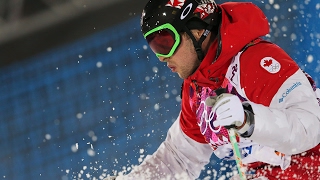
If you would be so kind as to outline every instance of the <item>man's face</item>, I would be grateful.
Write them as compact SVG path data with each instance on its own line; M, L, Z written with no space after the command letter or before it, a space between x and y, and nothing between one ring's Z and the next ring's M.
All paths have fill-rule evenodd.
M181 36L181 42L175 53L170 57L168 58L159 57L160 62L166 62L169 69L170 67L171 71L178 74L180 78L185 79L189 77L199 66L200 65L200 61L198 60L196 52L191 39L184 33Z

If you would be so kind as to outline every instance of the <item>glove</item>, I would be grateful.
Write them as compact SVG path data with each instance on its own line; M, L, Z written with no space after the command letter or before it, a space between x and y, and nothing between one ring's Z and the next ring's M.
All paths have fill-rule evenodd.
M216 127L223 126L227 128L227 129L234 128L238 129L237 128L241 127L244 123L245 116L244 111L244 107L243 109L242 103L238 97L232 94L224 93L220 94L222 95L208 97L205 102L207 106L212 107L212 111L216 114L216 118L212 124Z

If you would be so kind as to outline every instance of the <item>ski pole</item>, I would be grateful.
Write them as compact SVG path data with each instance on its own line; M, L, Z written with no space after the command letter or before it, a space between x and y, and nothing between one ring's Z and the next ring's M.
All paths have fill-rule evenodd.
M228 133L230 142L232 146L233 151L236 162L237 167L240 179L242 180L246 180L245 169L241 159L241 154L237 143L235 130L233 128L229 128L231 129L228 129ZM217 96L221 95L222 93L226 93L226 89L224 88L220 88L215 91Z
M228 129L229 138L232 145L233 150L235 159L236 161L236 163L239 174L241 180L246 180L245 169L241 159L241 156L239 148L237 143L236 138L235 130L232 128L230 129Z

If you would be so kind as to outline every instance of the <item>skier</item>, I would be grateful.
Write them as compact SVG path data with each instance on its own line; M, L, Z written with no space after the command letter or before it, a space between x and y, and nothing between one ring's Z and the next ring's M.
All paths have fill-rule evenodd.
M320 121L320 112L319 101L320 93L311 77L300 69L293 59L278 46L261 38L270 32L267 19L261 10L252 3L242 2L229 2L217 5L213 0L149 0L144 9L141 19L142 32L152 50L161 62L165 62L172 72L176 73L183 79L181 111L177 119L169 130L165 140L153 155L147 156L144 161L127 175L119 176L115 179L196 179L205 165L209 162L212 153L223 160L233 160L234 156L227 129L235 129L237 136L237 140L241 155L242 162L247 169L247 179L267 179L271 180L286 179L320 179L320 147L319 143ZM217 94L217 89L224 89L225 93Z

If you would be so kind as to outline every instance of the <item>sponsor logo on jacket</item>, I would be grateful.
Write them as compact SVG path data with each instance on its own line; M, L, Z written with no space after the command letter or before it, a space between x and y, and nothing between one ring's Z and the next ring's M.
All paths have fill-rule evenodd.
M288 89L283 93L281 98L279 99L279 103L283 102L286 97L296 88L301 85L303 84L301 82L297 82L295 83Z

